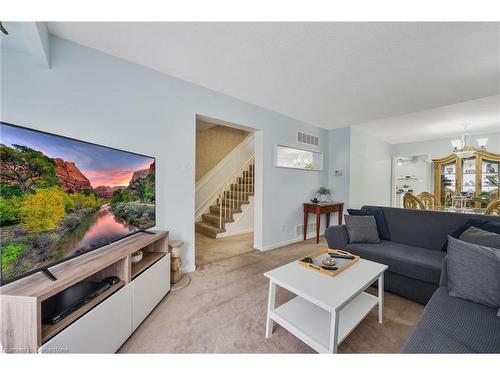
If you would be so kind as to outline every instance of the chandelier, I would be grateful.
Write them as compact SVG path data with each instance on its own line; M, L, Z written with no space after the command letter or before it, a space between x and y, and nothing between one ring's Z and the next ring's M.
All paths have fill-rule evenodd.
M470 145L471 135L468 130L468 126L464 124L464 131L460 139L451 140L451 144L453 152L460 158L469 158L474 156L475 152L482 150L486 150L486 145L489 138L478 138L476 141L479 147L474 147Z

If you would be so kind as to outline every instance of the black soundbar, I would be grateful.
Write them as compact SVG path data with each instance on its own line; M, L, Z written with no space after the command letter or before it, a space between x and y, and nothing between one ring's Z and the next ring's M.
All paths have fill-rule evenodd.
M111 282L107 279L100 281L83 281L76 284L42 302L42 322L45 324L56 324L70 314L91 301L98 296L110 288L116 282ZM117 277L113 280L119 280Z

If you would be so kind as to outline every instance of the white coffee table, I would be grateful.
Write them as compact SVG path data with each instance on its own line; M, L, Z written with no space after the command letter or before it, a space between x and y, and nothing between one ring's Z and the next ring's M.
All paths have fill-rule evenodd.
M388 266L360 258L358 262L334 277L327 276L301 266L296 261L267 272L263 274L270 280L266 330L266 339L272 335L274 321L319 353L336 353L338 346L378 303L378 314L379 322L383 323L383 275ZM297 296L280 306L275 308L276 285L288 290ZM364 291L378 279L378 298Z

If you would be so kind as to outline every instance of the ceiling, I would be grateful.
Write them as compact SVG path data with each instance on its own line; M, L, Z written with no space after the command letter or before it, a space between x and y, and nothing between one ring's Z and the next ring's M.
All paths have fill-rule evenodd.
M276 111L297 119L327 128L348 126L493 95L500 93L500 23L238 23L62 23L48 23L50 33L78 43Z
M437 108L370 122L354 126L392 144L449 138L459 138L464 129L464 125L467 125L468 131L473 134L500 133L500 95L497 95Z
M483 97L500 93L500 23L110 23L49 23L49 31L53 34L125 59L276 111L301 120L327 128L341 127Z

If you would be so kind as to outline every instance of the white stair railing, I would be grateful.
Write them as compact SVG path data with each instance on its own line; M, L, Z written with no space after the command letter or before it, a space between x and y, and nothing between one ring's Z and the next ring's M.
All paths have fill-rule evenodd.
M217 190L217 204L219 207L219 227L221 230L224 226L225 220L230 218L233 210L240 209L242 202L246 203L249 199L249 195L254 193L255 161L255 154L252 154L250 158L232 175L225 180Z

